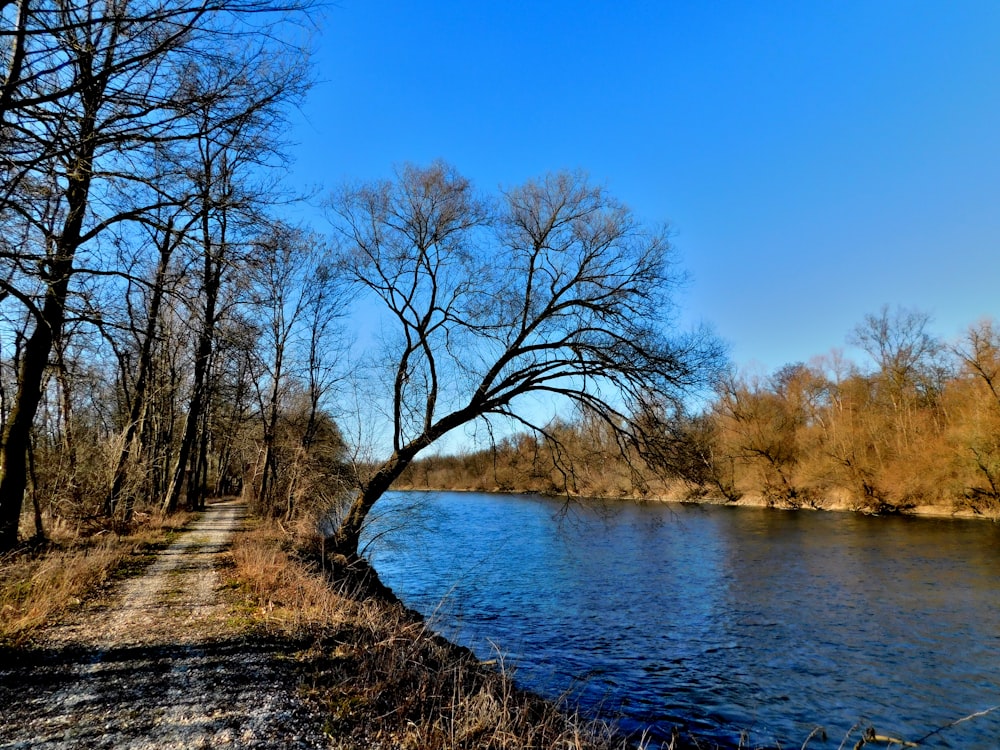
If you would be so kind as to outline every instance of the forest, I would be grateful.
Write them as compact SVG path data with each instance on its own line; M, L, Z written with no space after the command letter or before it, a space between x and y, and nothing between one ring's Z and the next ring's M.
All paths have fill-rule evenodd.
M975 322L958 341L947 343L930 334L930 315L916 310L884 308L861 321L846 339L867 359L855 363L838 350L805 363L789 364L764 377L728 370L716 380L712 393L698 410L661 414L647 442L624 451L605 423L585 413L551 423L542 434L522 433L500 441L491 449L455 456L431 456L414 463L402 479L408 487L538 492L559 495L751 502L781 508L837 508L873 513L903 512L919 509L935 512L963 511L995 518L1000 504L1000 331L992 319Z
M308 471L332 468L342 447L337 429L322 407L335 354L333 319L338 315L325 246L308 230L282 222L278 214L294 196L280 184L285 158L281 134L286 117L308 88L306 2L278 6L259 0L222 0L216 4L165 0L145 3L4 3L4 85L0 95L0 157L3 161L0 297L0 419L4 425L0 453L0 551L14 547L23 510L32 522L25 536L45 537L47 524L80 530L129 527L137 510L198 508L208 495L246 493L259 505L289 504L304 487Z

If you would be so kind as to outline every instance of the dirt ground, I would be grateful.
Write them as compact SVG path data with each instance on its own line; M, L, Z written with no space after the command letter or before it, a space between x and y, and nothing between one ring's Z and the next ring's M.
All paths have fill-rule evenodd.
M228 622L230 616L221 587L220 566L224 565L232 535L243 524L244 506L231 502L214 505L182 532L175 543L161 553L143 575L123 581L104 596L86 603L61 621L44 630L31 648L0 654L0 748L327 748L334 742L323 732L323 719L296 693L297 675L281 645L247 637Z

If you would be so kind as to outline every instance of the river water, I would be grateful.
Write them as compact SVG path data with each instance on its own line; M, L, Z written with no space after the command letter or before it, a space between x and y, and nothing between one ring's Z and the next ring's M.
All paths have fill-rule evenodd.
M824 727L827 740L815 735L808 748L854 747L862 727L873 726L878 733L914 741L961 718L1000 705L1000 526L984 521L895 517L874 518L851 514L689 505L572 505L531 496L399 492L384 497L368 534L369 554L385 583L443 634L473 649L482 659L501 658L521 685L552 698L563 697L590 713L617 720L624 730L664 739L675 725L719 742L735 744L743 731L751 744L799 747L816 726ZM959 723L928 738L922 747L1000 749L1000 710Z

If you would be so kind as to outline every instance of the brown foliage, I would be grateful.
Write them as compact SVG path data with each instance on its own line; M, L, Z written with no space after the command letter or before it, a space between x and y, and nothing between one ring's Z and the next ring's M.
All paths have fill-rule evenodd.
M995 517L1000 511L1000 335L991 321L976 323L950 352L926 333L927 316L905 311L869 317L856 336L872 353L874 368L867 371L837 354L784 367L766 378L731 374L718 382L715 398L699 416L650 414L646 419L660 421L641 454L619 449L592 419L550 425L541 436L520 435L503 440L492 450L461 457L436 457L417 462L402 478L411 487L550 492L589 495L641 497L650 494L675 499L714 497L728 501L745 498L780 507L843 507L870 513L901 512L921 506L944 512L966 510Z

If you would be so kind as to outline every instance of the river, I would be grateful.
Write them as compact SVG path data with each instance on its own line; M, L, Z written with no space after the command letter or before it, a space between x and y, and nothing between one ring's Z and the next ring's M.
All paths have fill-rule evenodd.
M743 731L750 743L799 747L817 725L825 728L827 740L815 735L808 748L853 747L863 727L873 726L878 733L914 741L961 718L1000 705L1000 526L989 522L694 505L616 503L583 505L514 494L393 492L381 501L367 537L369 554L385 583L408 605L427 616L436 630L474 650L482 659L500 658L523 686L554 699L563 696L589 713L618 720L624 730L664 739L674 724L716 741L735 744ZM994 750L1000 746L1000 710L949 727L927 739L926 747Z

